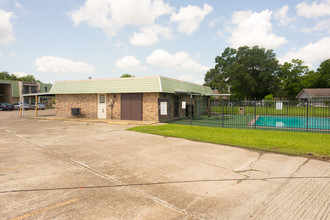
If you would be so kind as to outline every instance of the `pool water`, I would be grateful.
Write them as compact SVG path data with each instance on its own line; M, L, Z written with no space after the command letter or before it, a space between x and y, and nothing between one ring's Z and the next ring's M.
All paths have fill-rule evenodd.
M299 128L306 129L307 127L307 117L300 117L278 116L259 116L256 122L257 127L258 126L270 127L285 128ZM330 118L324 117L309 117L308 120L308 129L315 129L330 130Z

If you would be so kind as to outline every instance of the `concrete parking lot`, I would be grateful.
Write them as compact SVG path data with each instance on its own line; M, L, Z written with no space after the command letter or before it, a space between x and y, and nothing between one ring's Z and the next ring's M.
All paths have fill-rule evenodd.
M27 111L22 119L17 111L0 112L0 219L175 219L330 219L330 166L329 162L255 151L233 147L132 132L125 129L135 125L120 125L100 123L28 119L27 116L34 116L34 111ZM54 110L39 111L39 115L52 115Z

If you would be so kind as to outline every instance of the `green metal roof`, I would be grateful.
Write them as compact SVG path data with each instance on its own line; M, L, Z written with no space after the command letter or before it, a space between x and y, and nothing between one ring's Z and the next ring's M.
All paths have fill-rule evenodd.
M55 94L79 94L102 93L139 93L154 92L175 93L175 91L179 91L196 92L203 94L212 94L212 90L208 87L203 86L196 84L177 80L159 76L154 76L152 77L134 77L128 78L106 79L97 79L74 81L61 81L55 82L50 92L50 93Z
M0 80L0 84L11 84L12 86L12 97L19 97L19 84L18 86L19 81L5 80Z
M212 91L210 87L203 86L196 84L177 80L164 77L160 77L163 93L175 93L175 91L182 91L200 93L204 95L207 94L212 94Z

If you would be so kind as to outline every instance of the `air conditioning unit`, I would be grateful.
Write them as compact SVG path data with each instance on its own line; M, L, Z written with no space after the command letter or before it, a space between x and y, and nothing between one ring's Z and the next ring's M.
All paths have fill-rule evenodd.
M71 115L81 115L81 108L71 108Z

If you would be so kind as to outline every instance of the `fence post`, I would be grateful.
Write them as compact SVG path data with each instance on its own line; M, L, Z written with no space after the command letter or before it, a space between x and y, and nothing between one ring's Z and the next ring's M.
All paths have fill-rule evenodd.
M192 100L192 93L190 96L190 108L191 112L190 117L191 115L191 124L192 126L192 121L193 111L192 107L193 109Z
M256 96L255 99L255 104L254 102L255 106L255 123L254 124L256 130L257 117L256 119L256 116L257 112L256 107L257 107L256 102Z
M213 112L216 112L216 107L215 109L216 105L216 101L214 96L213 107ZM212 113L212 109L211 107L211 111Z
M223 108L224 100L223 102L223 98L221 101L222 105L221 103L222 108L221 113L222 115L221 120L222 118L221 122L223 122L221 124L223 128L224 126L224 121L223 121L225 116L225 112Z
M308 132L308 121L309 107L309 102L307 98L307 107L306 120L306 129Z

